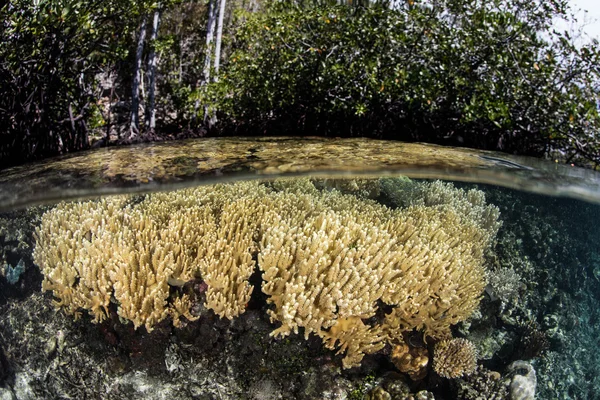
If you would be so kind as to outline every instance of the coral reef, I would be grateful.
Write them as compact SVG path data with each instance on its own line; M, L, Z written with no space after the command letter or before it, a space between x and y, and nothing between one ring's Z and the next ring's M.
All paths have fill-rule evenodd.
M203 314L200 321L194 322L194 337L184 338L183 329L171 330L158 327L142 342L142 346L136 349L125 342L125 333L119 332L117 343L109 343L102 334L101 324L90 324L82 319L75 321L64 313L56 313L47 297L38 292L23 301L0 306L2 346L12 367L5 385L7 398L30 399L73 398L101 398L109 400L142 399L158 400L167 398L175 400L204 399L246 399L250 394L307 400L314 398L326 398L321 394L331 390L342 378L339 368L330 368L320 349L311 350L301 337L292 338L285 343L270 338L268 334L272 328L266 318L261 318L255 311L245 313L235 324ZM145 335L140 330L131 330L130 340L141 340ZM319 377L319 383L313 387L307 378L314 375ZM147 358L142 365L137 360L141 357ZM272 381L272 385L263 385L264 381ZM353 383L348 383L348 388L354 388ZM0 356L0 366L5 366Z
M367 394L366 399L367 400L390 400L392 399L391 395L380 386L377 386Z
M39 215L42 208L34 207L22 212L18 212L4 213L0 214L0 265L8 264L11 265L16 265L19 260L28 257L31 251L31 242L30 238L34 224L39 224Z
M433 207L442 210L450 209L480 228L483 235L482 239L491 244L502 224L499 218L499 209L495 206L487 204L484 192L475 188L468 190L458 189L451 183L438 180L416 184L411 179L404 178L381 178L381 189L394 205L402 207L419 206Z
M434 350L433 368L440 376L451 379L469 375L474 372L477 366L477 352L475 347L472 342L462 338L454 338L456 339L444 340L436 343Z
M491 362L503 368L506 362L533 356L525 352L522 327L532 321L537 323L538 329L548 340L550 347L533 361L538 375L543 377L537 383L536 398L583 399L597 398L600 385L600 364L595 352L589 350L597 347L600 325L599 297L600 285L593 275L594 256L600 250L600 226L597 222L600 216L600 209L597 205L565 199L521 193L490 187L486 192L487 199L500 207L504 224L499 233L495 256L491 261L489 269L510 268L520 275L523 287L518 296L500 310L491 305L486 312L490 319L485 324L493 327L493 331L506 333L498 341L500 345ZM487 295L482 302L482 307L487 307Z
M411 394L410 392L404 393L400 395L393 395L380 386L377 386L366 395L366 400L427 400L436 400L432 393L425 390L421 390L415 394Z
M444 327L445 314L414 315L414 291L446 294L430 282L435 276L424 273L422 259L406 273L395 260L400 248L418 245L437 255L445 236L454 236L454 224L468 230L459 233L462 243L487 236L480 212L459 211L449 204L468 203L469 185L460 190L445 184L386 178L378 180L297 179L209 186L168 193L122 197L79 203L98 213L86 211L54 240L69 244L52 253L49 237L58 231L44 228L41 208L0 215L0 342L0 398L104 398L117 400L135 398L302 399L428 399L503 400L532 397L535 378L535 399L597 399L600 366L595 351L600 330L600 285L597 272L600 230L599 207L485 187L487 200L500 206L503 221L494 254L488 250L494 242L457 253L463 266L477 265L484 277L471 316L449 324L453 335L471 340L477 349L479 364L471 375L447 379L433 372L435 344L450 340L450 330ZM64 282L65 292L53 289L44 296L39 291L43 277L31 260L35 225L49 249L38 250L63 259L45 278L44 286ZM395 293L379 292L386 267L377 264L373 278L367 275L375 254L405 281L403 300L393 304ZM90 261L117 249L118 268ZM44 218L60 218L77 206L63 204L48 212ZM419 232L430 224L443 226L435 236ZM286 269L265 268L267 253ZM288 235L297 235L302 246L294 248L287 243ZM25 270L13 285L14 270L21 260ZM115 203L115 217L110 215L101 201ZM403 242L404 225L410 225L411 238ZM386 286L398 290L394 274ZM318 270L311 276L308 261ZM422 193L428 189L448 195ZM151 272L155 281L141 278ZM53 303L66 312L55 313ZM100 239L114 244L102 247ZM113 274L98 273L108 267ZM460 308L457 297L450 302ZM84 317L76 320L65 314Z
M334 349L339 346L338 354L345 353L345 357L342 361L345 368L349 368L359 365L365 353L366 354L372 354L382 349L385 345L386 336L382 328L378 326L371 327L363 323L359 317L350 317L346 318L338 318L333 326L327 331L320 334L327 348Z
M492 301L501 301L501 309L505 308L507 303L518 299L520 291L523 289L524 285L520 276L514 269L505 267L492 270L489 270L487 275L488 287L486 287L486 292L490 297Z
M500 373L494 371L490 371L479 365L473 373L466 377L455 380L457 391L457 398L461 400L509 400L508 385L504 381Z
M334 189L343 193L352 194L358 197L369 199L377 199L381 193L381 183L379 179L313 179L312 181L316 188L320 190L330 190Z
M37 207L4 213L0 213L0 303L8 299L23 297L36 290L41 277L39 269L34 267L31 253L34 243L33 236L35 228L39 224L41 215L47 207Z
M515 352L521 360L529 360L543 356L551 347L549 338L546 332L540 329L536 323L531 322L521 327L521 335Z
M170 314L176 321L178 316L185 313L186 296L179 297L175 302L167 303L170 294L169 281L188 280L191 275L189 257L197 251L196 239L205 232L196 225L176 224L194 216L198 220L197 209L190 208L185 211L175 209L159 211L161 204L155 203L151 213L144 209L146 204L140 203L139 207L127 206L125 198L120 197L60 206L44 215L41 226L36 232L36 246L34 250L34 259L44 274L43 290L52 290L58 300L55 305L78 317L81 309L89 310L97 323L107 319L111 298L115 298L119 305L118 313L122 318L132 321L136 327L143 325L150 331L154 325ZM174 217L167 219L167 215Z
M233 318L243 313L254 289L249 281L257 262L262 274L262 291L273 308L268 311L272 321L281 324L272 335L284 336L303 328L306 339L312 333L320 337L327 346L345 354L344 368L358 366L364 355L379 351L386 342L408 331L417 330L432 338L448 338L452 325L468 317L478 305L485 283L483 258L499 226L497 208L484 205L484 196L478 191L463 192L446 185L429 186L421 191L436 190L432 205L416 204L401 210L392 210L373 201L334 190L321 192L308 180L289 180L266 184L251 182L201 187L167 194L154 194L137 201L122 197L75 203L63 203L45 214L37 231L34 258L44 273L43 289L53 291L57 306L76 316L87 309L98 323L108 318L111 299L116 299L120 317L148 330L168 316L179 326L181 317L192 320L190 296L185 291L187 283L199 278L207 284L206 306L222 317ZM380 301L392 308L382 321L364 322L376 315Z

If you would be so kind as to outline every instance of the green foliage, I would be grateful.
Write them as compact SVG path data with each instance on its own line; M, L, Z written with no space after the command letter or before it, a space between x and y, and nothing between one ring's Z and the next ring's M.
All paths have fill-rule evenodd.
M205 1L59 0L17 0L0 4L0 127L0 166L88 147L88 134L120 136L127 128L136 45L142 18L149 19L159 6L163 16L158 38L145 43L143 66L150 51L155 50L159 61L156 84L157 133L176 133L185 128L197 128L205 111L218 114L223 132L378 137L464 145L532 155L543 155L579 164L600 165L600 120L597 107L600 57L597 41L579 47L568 33L552 32L553 19L567 17L566 0L491 0L483 3L469 0L408 0L404 2L383 0L273 0L269 3L228 0L223 43L223 64L215 83L202 87L206 44L207 5ZM99 81L110 82L110 90L103 91ZM256 3L261 11L247 12Z
M158 90L161 94L158 105L158 113L161 118L160 126L163 130L173 128L180 129L188 124L194 113L195 93L196 86L202 79L205 53L206 3L192 1L174 5L164 14L159 39L156 47L160 57Z
M4 127L0 134L0 159L3 165L18 162L22 158L37 158L61 152L77 150L88 146L88 126L89 118L95 119L93 111L99 96L96 76L107 65L123 57L127 53L120 36L130 31L131 21L120 17L126 11L135 20L136 13L139 9L134 2L94 0L87 1L67 0L18 0L5 3L0 10L2 25L0 36L0 126Z
M231 55L220 79L203 94L205 100L215 103L225 121L255 132L382 136L390 138L461 144L535 155L552 155L571 161L600 163L600 121L596 105L600 58L596 42L578 48L566 33L549 32L553 18L567 15L563 1L494 0L483 3L464 0L408 1L403 7L391 9L380 4L368 7L321 5L310 7L290 7L289 2L274 3L266 12L243 15L245 22L236 34L235 52Z

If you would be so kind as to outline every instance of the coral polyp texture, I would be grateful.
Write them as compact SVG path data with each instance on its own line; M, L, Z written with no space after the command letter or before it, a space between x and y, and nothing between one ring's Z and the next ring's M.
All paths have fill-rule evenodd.
M472 374L477 369L477 352L474 344L466 339L460 338L446 340L440 341L435 345L434 354L433 368L440 376L451 379L462 377Z
M207 285L206 306L220 316L231 319L244 312L253 290L248 278L258 269L262 272L262 291L268 297L270 320L278 325L271 335L284 336L301 329L307 338L311 333L320 337L326 346L345 354L344 368L359 365L364 355L377 352L404 332L416 330L431 338L448 338L452 325L469 317L477 306L486 283L483 259L499 228L497 207L486 205L482 192L465 192L448 185L411 182L413 194L436 190L436 200L432 206L425 201L392 210L372 200L334 190L319 190L307 179L269 182L246 182L208 186L135 198L117 197L103 200L61 204L45 213L37 230L34 258L44 273L43 290L53 290L55 305L76 316L86 309L97 323L108 317L110 303L116 303L118 316L148 330L169 316L177 326L182 318L195 319L190 311L191 301L181 288L194 279L202 279ZM384 316L376 311L382 303L392 310Z
M394 364L400 371L408 374L412 380L419 380L424 378L427 374L427 369L429 362L429 353L427 347L411 346L405 343L401 343L393 347L391 355L391 359Z

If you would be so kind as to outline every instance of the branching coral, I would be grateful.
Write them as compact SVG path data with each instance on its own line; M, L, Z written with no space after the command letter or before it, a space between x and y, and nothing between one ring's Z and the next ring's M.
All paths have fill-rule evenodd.
M269 296L276 309L271 312L271 317L283 324L275 333L284 335L303 326L306 337L311 333L322 334L322 329L332 326L338 318L358 317L367 318L373 316L376 309L375 303L387 289L384 283L391 278L393 272L390 268L394 254L391 250L394 242L389 233L376 227L368 227L355 221L351 214L343 215L331 211L307 219L303 224L293 225L286 221L281 221L265 232L258 263L265 272L263 291Z
M199 266L202 277L208 285L207 298L207 306L213 310L219 315L231 319L243 312L250 299L252 288L248 280L253 272L255 264L252 254L256 251L254 239L256 232L256 221L253 217L260 213L263 207L251 199L240 199L224 205L219 218L218 228L209 235L204 235L201 241L206 242L208 250L206 254L199 259ZM254 210L254 214L250 214L249 210Z
M459 339L444 340L435 344L433 367L438 374L443 377L452 379L464 376L469 375L475 371L477 366L477 353L474 344L466 339L458 338Z
M181 315L191 319L189 300L183 295L172 295L171 288L182 286L204 271L204 279L212 284L207 295L208 305L220 315L231 318L244 311L252 289L247 281L253 270L252 258L254 229L252 224L244 224L234 202L227 202L232 197L247 195L246 203L251 202L247 184L220 185L166 194L149 195L142 202L129 204L127 199L122 197L77 203L65 203L46 213L36 233L36 245L34 259L44 274L43 290L52 290L57 300L56 305L77 316L81 309L88 310L98 323L106 318L111 298L117 302L119 316L134 323L136 328L144 324L148 330L171 314L176 325ZM254 191L253 196L259 196L261 191Z
M360 364L364 354L372 354L382 349L385 345L386 336L380 326L370 327L363 323L359 317L351 317L347 318L340 318L336 322L328 331L321 334L326 347L330 349L335 349L336 345L340 347L337 354L344 353L343 366L349 368Z
M488 286L485 291L489 294L492 301L499 299L503 305L519 297L519 292L523 287L524 285L520 276L516 271L511 268L502 267L488 272L487 275Z
M117 267L117 259L121 253L111 232L122 226L127 210L123 208L125 204L125 198L112 198L94 202L73 203L68 205L62 204L53 210L44 214L41 225L36 232L36 246L34 252L34 261L40 266L45 277L42 286L43 290L52 290L57 300L55 305L63 308L69 313L79 317L80 309L90 310L96 322L105 319L113 289L106 284L110 281L110 276Z
M286 335L303 329L305 336L318 335L328 347L345 353L344 367L359 365L363 356L377 351L404 332L415 330L434 338L448 338L451 325L468 317L477 306L485 284L483 256L497 230L497 210L484 204L479 192L458 193L449 204L415 204L405 209L392 210L373 201L336 191L319 191L308 179L268 183L250 182L202 187L175 192L149 195L137 202L122 198L60 205L45 214L36 234L35 260L45 274L44 289L53 291L58 305L73 315L87 309L97 322L106 318L111 301L117 302L119 316L149 330L155 324L170 315L177 325L181 316L191 319L189 298L178 288L194 278L202 278L208 286L206 305L221 317L233 318L244 311L253 289L248 280L257 266L262 272L262 291L268 296L270 319L280 325L272 335ZM376 317L380 302L389 305L392 311L383 318ZM454 190L449 186L442 186L444 191Z
M461 219L476 225L480 230L482 235L481 239L491 244L502 224L498 219L500 210L495 206L486 204L485 195L482 191L475 189L466 190L456 188L450 183L440 181L426 182L415 181L405 178L383 178L381 182L382 192L398 207L423 206L440 209L450 209L459 215Z

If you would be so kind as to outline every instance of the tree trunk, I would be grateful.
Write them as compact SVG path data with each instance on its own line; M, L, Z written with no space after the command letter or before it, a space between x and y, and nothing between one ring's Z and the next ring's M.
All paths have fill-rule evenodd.
M136 55L134 77L132 87L131 113L130 134L131 139L139 133L139 90L141 78L142 56L143 54L144 42L146 34L146 17L144 17L141 23L139 36L136 51Z
M204 64L203 75L203 79L202 86L206 85L210 79L210 72L212 58L212 54L213 50L212 43L214 41L216 22L217 13L216 0L210 0L209 5L207 30L206 39L206 55Z
M214 39L216 20L216 0L209 0L208 18L206 38L206 45L204 66L203 73L203 79L200 84L200 89L204 86L209 82L210 76L210 69L212 57L212 50L213 52L212 43ZM200 104L199 99L197 99L195 103L194 110L194 118L195 120ZM205 106L205 113L204 122L206 122L206 117L207 111Z
M154 13L154 15L151 36L151 49L148 60L148 99L146 109L146 121L145 119L146 128L153 131L155 128L156 119L155 100L155 88L156 74L157 60L155 48L155 43L157 38L160 20L160 10L157 9Z
M214 70L215 74L213 78L213 82L218 80L218 73L220 65L220 59L222 38L223 24L226 4L226 0L219 0L220 9L219 12L217 29L216 36L215 52L214 65ZM211 110L209 106L205 105L204 121L208 124L209 129L216 124L217 118L215 110Z
M220 63L220 59L222 36L224 16L225 12L226 0L220 0L220 7L218 23L216 36L215 57L214 63L215 75L215 80L217 79L216 75L218 74Z

